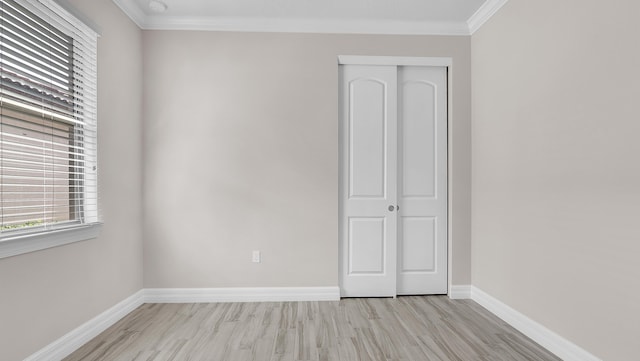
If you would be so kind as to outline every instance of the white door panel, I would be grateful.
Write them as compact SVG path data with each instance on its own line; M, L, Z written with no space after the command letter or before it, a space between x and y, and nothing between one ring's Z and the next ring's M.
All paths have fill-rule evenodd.
M348 275L384 275L385 271L385 251L387 240L385 229L385 217L350 217L348 224Z
M400 68L401 98L400 115L402 131L401 136L402 181L401 193L403 197L434 197L436 193L436 180L433 171L436 163L435 140L435 126L434 101L436 89L435 85L430 82L411 79L412 72L405 68Z
M412 217L402 216L401 230L400 237L402 239L400 256L401 258L399 271L402 273L423 272L433 272L435 268L435 263L432 257L424 257L435 252L436 217Z
M397 294L443 294L447 292L447 160L446 69L442 67L429 67L407 66L398 69L399 125L400 148L399 177L400 228L398 234L399 264Z
M446 275L447 223L446 67L342 65L340 69L340 153L341 157L340 204L340 270L342 297L381 297L399 294L441 294L447 291Z
M349 198L384 198L386 187L386 163L385 144L382 140L386 138L386 84L380 80L368 78L352 80L349 86L349 150Z
M342 184L341 218L342 258L341 265L342 297L396 296L396 241L397 221L395 212L389 212L388 206L397 204L397 98L397 76L395 67L363 66L341 66L341 110L343 146L341 150Z

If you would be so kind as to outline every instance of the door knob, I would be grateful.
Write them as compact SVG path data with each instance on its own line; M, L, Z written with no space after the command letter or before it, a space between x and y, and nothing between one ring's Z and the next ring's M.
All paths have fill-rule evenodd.
M395 207L392 205L391 204L388 208L388 209L390 212L394 211Z

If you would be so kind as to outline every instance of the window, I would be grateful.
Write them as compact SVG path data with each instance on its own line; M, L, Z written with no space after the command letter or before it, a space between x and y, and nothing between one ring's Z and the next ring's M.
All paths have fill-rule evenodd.
M98 223L97 161L96 34L51 0L28 1L20 0L0 0L0 247L20 248L21 252L11 251L6 254L0 249L0 257L35 250L26 243L29 239L38 239L39 249L88 237L87 229ZM74 234L82 230L80 237Z

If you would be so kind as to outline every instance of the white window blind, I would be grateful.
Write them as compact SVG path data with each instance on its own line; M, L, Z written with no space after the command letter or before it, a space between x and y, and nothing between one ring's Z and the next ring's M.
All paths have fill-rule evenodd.
M44 232L98 222L97 159L97 121L96 64L97 34L74 18L52 0L29 1L17 0L0 0L0 234L3 238L25 233Z

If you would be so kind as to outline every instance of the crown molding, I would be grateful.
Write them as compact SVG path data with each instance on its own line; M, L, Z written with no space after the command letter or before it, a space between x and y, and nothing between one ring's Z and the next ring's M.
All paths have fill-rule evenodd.
M504 5L509 1L507 0L488 0L467 20L467 24L468 30L470 35L472 35L478 30Z
M134 1L130 0L113 0L113 1L140 29L145 29L144 25L147 17L145 13L136 5Z
M425 22L391 21L353 20L287 19L253 18L219 18L197 17L190 18L184 17L149 16L139 25L142 29L153 30L197 30L220 31L255 32L336 33L358 34L425 35L454 35L463 36L470 34L465 22Z
M183 17L160 15L149 15L144 12L131 0L112 0L140 28L146 30L197 30L220 31L249 32L310 33L370 34L401 35L440 35L467 36L471 35L476 31L509 0L487 0L467 21L449 22L390 21L386 20L318 19L290 19L227 17Z

